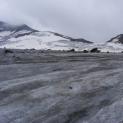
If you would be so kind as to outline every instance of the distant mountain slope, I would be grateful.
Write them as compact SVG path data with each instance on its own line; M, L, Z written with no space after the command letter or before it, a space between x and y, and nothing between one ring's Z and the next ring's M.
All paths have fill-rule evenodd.
M71 38L71 37L60 34L59 33L51 32L52 33L57 36L67 39L71 40L69 41L74 41L79 42L92 44L94 42L88 41L86 40L81 38L77 39L75 38Z
M23 36L28 35L34 32L38 32L37 31L31 28L26 25L22 24L24 25L11 25L7 23L1 22L0 23L0 42L4 42L5 44L6 41L10 41L8 40L12 38L17 38Z
M2 22L0 22L0 46L1 48L5 47L8 48L25 49L29 49L33 48L38 49L43 49L60 50L67 50L75 48L73 49L79 50L88 45L90 45L94 43L89 41L88 41L84 39L77 39L57 33L49 31L41 31L35 30L30 27L26 25L12 25Z
M107 42L111 43L118 43L123 44L123 34L119 34L121 35L116 35L118 36L114 37Z
M100 44L91 42L81 38L79 39L73 38L65 35L50 31L40 31L33 29L30 27L24 24L22 25L12 25L4 22L0 22L0 48L4 48L21 49L36 49L49 50L47 49L54 50L69 50L74 49L77 51L89 50L89 51L94 48L97 48L103 52L122 52L123 50L123 34L121 34L115 37L104 43Z
M110 39L109 41L105 42L105 44L104 44L102 48L101 46L101 50L104 52L109 52L107 51L112 52L123 52L123 34L119 34L121 35L118 35Z

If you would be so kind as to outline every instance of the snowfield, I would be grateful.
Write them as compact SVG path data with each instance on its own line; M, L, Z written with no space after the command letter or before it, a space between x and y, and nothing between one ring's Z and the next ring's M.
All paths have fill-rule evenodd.
M105 54L107 53L91 54L84 54L80 52L73 53L71 52L44 51L28 50L14 50L10 51L0 50L0 123L122 123L123 121L123 62L123 54L119 53L113 53Z
M51 32L36 32L30 33L29 31L23 30L11 35L11 39L10 37L7 42L2 42L0 46L0 48L20 49L34 49L49 50L47 49L54 50L68 50L75 49L77 51L89 50L89 51L94 48L98 48L101 52L122 52L123 50L123 44L112 42L108 42L100 44L101 43L85 43L76 41L72 41L69 39L62 37L58 36ZM1 35L4 35L1 37L4 37L6 33L2 32ZM19 35L23 35L24 36L15 37ZM25 33L28 34L29 32L29 35L24 35ZM10 34L9 31L8 34Z
M28 49L53 50L58 50L62 51L65 50L65 51L73 49L77 51L81 51L86 50L90 51L91 50L94 48L98 48L101 52L122 52L123 50L123 34L121 34L117 36L106 42L101 44L97 43L94 43L90 41L86 40L82 38L78 38L78 39L54 32L50 31L41 31L35 30L30 27L29 26L24 24L20 25L11 25L7 23L3 22L0 21L0 48L19 49Z
M29 35L22 36L17 38L13 37L11 38L6 42L4 42L1 46L0 44L0 48L4 48L19 49L36 49L49 50L47 49L54 50L66 50L75 49L76 51L80 51L84 48L91 46L93 44L84 43L82 42L70 41L70 39L68 39L58 36L54 35L54 33L49 32L45 32L41 31L43 32L34 32ZM26 33L25 32L25 31L23 32L21 31L22 34ZM16 35L18 35L17 33Z

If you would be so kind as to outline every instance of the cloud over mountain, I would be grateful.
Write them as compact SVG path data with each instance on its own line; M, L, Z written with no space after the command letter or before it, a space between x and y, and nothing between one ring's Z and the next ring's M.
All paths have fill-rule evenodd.
M8 0L0 0L0 19L4 21L8 21L12 23L24 23L39 29L42 30L51 30L75 37L83 37L89 40L91 40L99 42L107 40L111 37L115 35L123 32L123 17L122 13L123 9L122 7L123 1L121 0L91 0L60 0Z

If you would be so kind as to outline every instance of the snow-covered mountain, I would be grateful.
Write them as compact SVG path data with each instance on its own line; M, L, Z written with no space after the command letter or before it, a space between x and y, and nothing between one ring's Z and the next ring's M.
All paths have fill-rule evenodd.
M24 24L22 25L12 25L4 22L0 22L0 48L4 48L21 49L40 49L45 50L49 49L54 50L68 50L75 49L76 51L89 50L94 49L92 48L97 48L103 52L122 52L123 50L123 34L121 34L115 37L104 43L100 44L95 43L88 41L84 39L77 39L67 36L57 33L49 31L40 31L33 29L30 27Z
M80 39L70 38L72 37L61 35L63 34L56 33L49 31L41 31L35 30L30 27L26 25L11 25L7 23L1 22L0 23L0 48L4 48L4 47L8 48L23 49L30 49L34 48L37 49L41 49L62 50L69 50L74 48L76 50L83 50L81 49L88 47L86 46L91 46L93 43L84 39Z
M89 48L96 48L94 47L98 48L101 52L123 52L123 34L121 34L115 37L110 39L110 40L103 43L92 43L94 44L90 47L89 45Z
M119 34L121 35L118 35L112 38L104 44L104 48L103 46L102 51L105 50L103 51L116 52L123 52L123 34Z
M118 43L116 44L120 43L118 44L123 44L123 34L119 34L121 35L116 35L118 36L114 37L107 42L109 43Z

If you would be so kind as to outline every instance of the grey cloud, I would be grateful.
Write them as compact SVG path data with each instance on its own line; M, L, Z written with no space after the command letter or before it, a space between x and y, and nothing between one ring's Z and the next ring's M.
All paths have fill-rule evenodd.
M71 36L75 37L79 37L86 38L86 39L94 41L99 42L105 41L111 38L111 37L123 32L123 14L122 16L123 8L122 6L123 2L122 0L68 0L0 0L0 19L3 20L9 21L12 23L24 23L28 24L33 27L37 28L41 30L51 30Z

